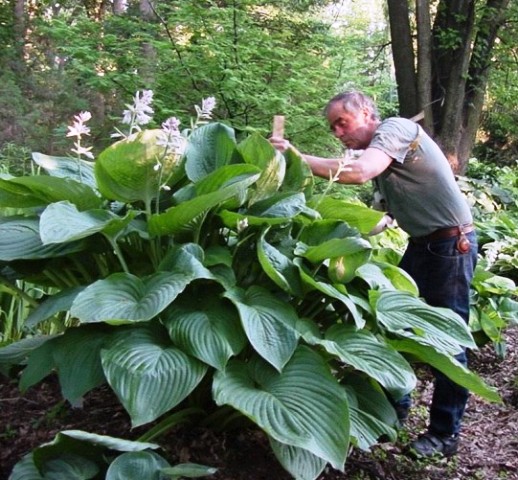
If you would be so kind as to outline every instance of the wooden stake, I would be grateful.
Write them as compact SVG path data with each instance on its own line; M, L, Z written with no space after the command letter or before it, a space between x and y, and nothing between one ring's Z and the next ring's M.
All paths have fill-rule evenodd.
M281 115L275 115L273 119L273 128L272 137L283 138L284 136L284 130L285 116Z

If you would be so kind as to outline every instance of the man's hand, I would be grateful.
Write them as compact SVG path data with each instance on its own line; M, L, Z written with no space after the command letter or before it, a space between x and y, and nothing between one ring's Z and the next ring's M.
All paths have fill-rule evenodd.
M394 225L394 220L392 216L388 214L385 214L378 223L368 234L369 236L376 235L382 232L386 229Z

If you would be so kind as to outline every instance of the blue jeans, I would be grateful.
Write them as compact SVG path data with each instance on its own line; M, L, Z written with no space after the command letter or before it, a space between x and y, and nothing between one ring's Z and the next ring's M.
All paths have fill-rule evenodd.
M458 314L468 323L469 317L470 295L470 286L477 260L477 243L475 231L465 235L470 241L471 248L468 253L461 253L456 249L457 237L426 243L414 243L411 239L398 267L406 271L415 281L419 289L420 295L429 304L433 306L450 308ZM435 379L435 383L430 412L429 431L439 435L456 435L460 432L461 422L468 399L469 393L465 388L461 387L436 370L432 369ZM400 408L410 407L410 394L397 401ZM461 363L466 366L467 362L466 351L454 356Z

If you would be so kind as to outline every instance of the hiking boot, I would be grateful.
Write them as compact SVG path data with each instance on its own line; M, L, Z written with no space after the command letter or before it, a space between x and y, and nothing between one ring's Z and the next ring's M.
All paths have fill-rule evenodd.
M411 442L408 449L409 454L415 458L428 458L437 455L441 455L445 457L451 457L457 453L459 442L459 436L437 435L430 432L426 432L418 437L415 441Z

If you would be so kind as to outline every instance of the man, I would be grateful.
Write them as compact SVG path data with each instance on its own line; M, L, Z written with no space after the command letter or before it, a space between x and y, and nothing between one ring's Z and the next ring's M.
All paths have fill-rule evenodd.
M477 244L470 210L456 182L448 161L438 146L419 125L407 119L393 117L381 122L373 101L361 92L351 91L334 96L326 106L325 113L332 133L349 149L364 150L357 159L347 161L337 158L324 158L302 154L314 174L326 178L335 177L338 182L346 184L362 184L372 179L386 202L387 210L410 236L409 243L399 266L411 275L418 286L421 295L430 305L451 308L467 322L469 315L469 292L477 257ZM461 423L468 397L468 391L454 383L438 371L434 371L435 385L431 406L428 430L411 443L410 451L414 456L427 457L439 454L450 456L457 453ZM410 405L410 395L397 402L396 410L401 421L405 421ZM283 152L292 147L287 140L273 137L270 140L274 147ZM461 364L467 365L466 353L455 356Z

